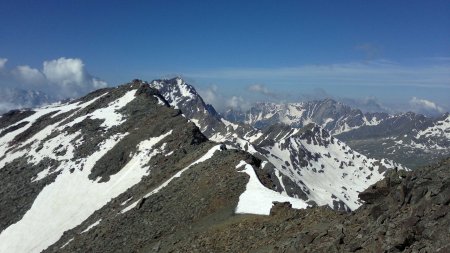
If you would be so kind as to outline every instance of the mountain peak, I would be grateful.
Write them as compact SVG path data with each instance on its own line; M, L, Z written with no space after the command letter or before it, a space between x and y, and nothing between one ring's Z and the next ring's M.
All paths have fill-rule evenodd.
M180 77L176 77L169 79L161 79L155 80L150 83L150 86L160 91L160 93L164 95L167 101L175 107L179 107L178 103L185 100L196 100L201 99L197 92L193 86L187 83Z
M182 83L186 83L185 82L182 78L181 76L177 76L176 78L175 76L175 79L178 85L181 85Z
M340 103L335 100L331 98L328 97L321 100L317 100L320 101L323 103L332 104L336 104Z

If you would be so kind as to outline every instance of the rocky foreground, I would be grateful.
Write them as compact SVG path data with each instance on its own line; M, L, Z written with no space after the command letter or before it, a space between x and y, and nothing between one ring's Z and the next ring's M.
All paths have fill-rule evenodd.
M317 207L300 210L290 208L290 203L278 203L271 209L271 215L267 217L237 215L227 222L209 228L200 232L194 232L182 241L174 241L172 245L164 243L167 247L161 248L161 252L179 251L186 252L196 251L203 252L221 252L225 251L234 252L450 252L450 243L449 239L450 229L450 159L446 159L438 164L419 169L412 172L392 171L386 178L359 195L367 203L353 213L345 213L337 212L325 207ZM156 246L155 251L160 248Z

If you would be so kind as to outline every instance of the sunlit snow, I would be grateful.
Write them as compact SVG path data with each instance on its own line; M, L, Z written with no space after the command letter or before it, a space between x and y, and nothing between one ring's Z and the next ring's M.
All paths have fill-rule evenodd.
M252 166L248 164L244 161L241 161L235 168L240 168L245 167L242 171L248 174L250 178L246 186L246 190L240 195L238 204L235 211L237 213L257 214L264 215L269 215L274 201L279 202L290 202L293 208L301 209L309 206L303 200L295 198L290 197L286 195L269 189L262 185L257 176Z

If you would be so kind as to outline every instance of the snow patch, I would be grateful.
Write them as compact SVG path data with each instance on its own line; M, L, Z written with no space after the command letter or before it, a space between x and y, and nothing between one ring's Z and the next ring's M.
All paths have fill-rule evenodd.
M293 208L299 209L303 209L309 206L302 200L294 198L288 196L274 191L269 189L262 185L257 176L252 166L248 164L244 161L242 161L235 167L238 168L245 167L242 171L250 176L249 180L246 186L246 190L240 195L238 204L235 211L237 213L254 214L265 215L269 215L274 201L281 202L290 202Z
M236 124L231 122L224 119L221 119L221 120L227 127L230 126L234 129L232 130L237 130L238 127L240 127Z
M133 100L134 100L137 89L134 90L128 91L125 95L118 99L110 103L107 107L96 110L89 115L92 119L100 119L104 121L101 126L108 129L114 126L118 126L124 122L124 116L117 111L124 107Z

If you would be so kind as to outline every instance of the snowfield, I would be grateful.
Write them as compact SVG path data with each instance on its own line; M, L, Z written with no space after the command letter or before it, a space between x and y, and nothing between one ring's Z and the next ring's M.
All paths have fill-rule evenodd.
M241 161L236 167L237 169L244 168L241 172L243 172L249 175L249 181L246 186L246 190L240 195L238 204L235 211L236 213L247 214L269 215L274 202L290 202L293 208L300 209L308 207L308 205L302 200L296 198L290 197L284 194L276 192L267 188L261 184L252 166L248 164L244 161Z
M121 140L126 135L113 136L101 144L100 150L96 152L83 161L84 167L82 171L76 169L72 172L65 170L56 178L55 182L45 187L40 193L31 207L20 221L10 226L0 234L0 252L40 252L60 239L64 232L79 225L97 210L132 186L140 182L143 176L148 175L148 167L143 166L158 152L153 152L153 146L172 133L169 132L161 136L144 141L139 146L139 151L118 173L111 176L109 181L100 183L89 179L88 177L95 163ZM30 238L24 241L23 238Z

